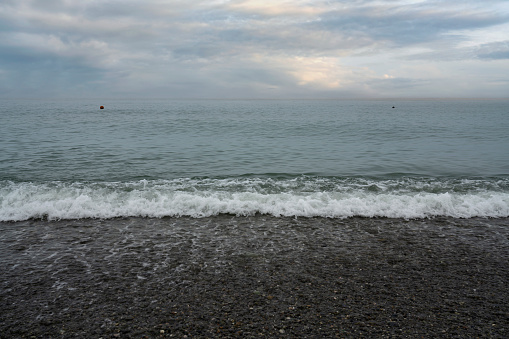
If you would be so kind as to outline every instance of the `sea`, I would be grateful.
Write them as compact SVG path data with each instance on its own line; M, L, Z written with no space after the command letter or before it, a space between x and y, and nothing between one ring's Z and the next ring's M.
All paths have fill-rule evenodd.
M413 332L414 336L503 337L507 330L507 295L509 244L509 100L87 100L0 100L0 337L47 337L78 338L127 336L290 337L308 336L331 337L372 329L395 336Z
M204 218L221 215L246 216L348 218L352 217L409 219L445 217L462 218L504 218L509 216L509 100L165 100L107 99L96 100L5 99L0 102L0 221L102 219L125 217L161 218L168 217Z

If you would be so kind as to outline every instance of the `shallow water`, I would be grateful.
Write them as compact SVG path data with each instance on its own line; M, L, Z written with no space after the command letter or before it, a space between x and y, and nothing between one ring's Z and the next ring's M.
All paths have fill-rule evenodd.
M171 280L178 276L191 274L194 269L218 271L225 269L235 260L253 260L262 266L280 257L299 257L299 253L325 250L338 256L348 252L349 261L364 254L354 251L357 247L369 250L367 243L377 246L388 241L398 242L405 247L411 239L427 246L468 246L487 253L493 252L509 254L509 222L507 218L494 219L476 218L466 219L444 218L405 221L387 218L359 218L341 219L319 218L282 218L268 216L238 217L229 215L205 218L120 218L105 220L28 221L0 223L1 235L0 257L4 272L30 279L31 274L48 276L53 281L52 290L57 291L63 288L72 290L77 288L84 275L97 278L97 284L119 274L119 270L133 279ZM62 278L60 273L65 271L68 281ZM74 276L68 274L72 266Z

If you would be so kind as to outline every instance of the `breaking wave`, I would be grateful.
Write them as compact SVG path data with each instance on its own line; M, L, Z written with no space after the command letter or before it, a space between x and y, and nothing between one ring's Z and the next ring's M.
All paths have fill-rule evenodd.
M171 180L143 180L131 182L48 182L44 183L1 181L0 186L0 221L17 221L42 218L51 220L60 219L107 218L139 216L144 217L189 216L198 218L222 214L230 214L240 216L263 214L279 216L347 218L352 217L429 218L439 216L466 218L477 217L509 217L509 178L475 179L401 178L395 179L343 178L313 177L301 176L293 178L276 179L272 178L187 178Z

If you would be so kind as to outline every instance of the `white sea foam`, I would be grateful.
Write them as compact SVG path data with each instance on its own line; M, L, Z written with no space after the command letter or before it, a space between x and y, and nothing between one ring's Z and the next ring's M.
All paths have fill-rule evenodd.
M354 216L371 217L418 218L445 216L466 218L475 217L509 217L509 194L507 190L507 180L486 182L482 180L444 181L429 179L379 180L353 179L303 178L283 180L251 178L247 179L182 179L167 181L145 181L122 183L22 183L0 182L0 221L17 221L35 218L59 219L108 218L131 216L154 217L177 216L205 217L226 213L240 216L251 215L258 213L276 216L331 217L341 218Z

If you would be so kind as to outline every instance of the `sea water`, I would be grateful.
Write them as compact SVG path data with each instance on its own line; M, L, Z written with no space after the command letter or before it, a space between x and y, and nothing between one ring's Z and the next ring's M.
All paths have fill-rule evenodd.
M368 217L427 218L439 216L462 217L509 217L509 100L137 100L2 100L0 106L0 220L107 218L134 216L154 217L177 216L203 217L223 214L342 218L357 216Z

